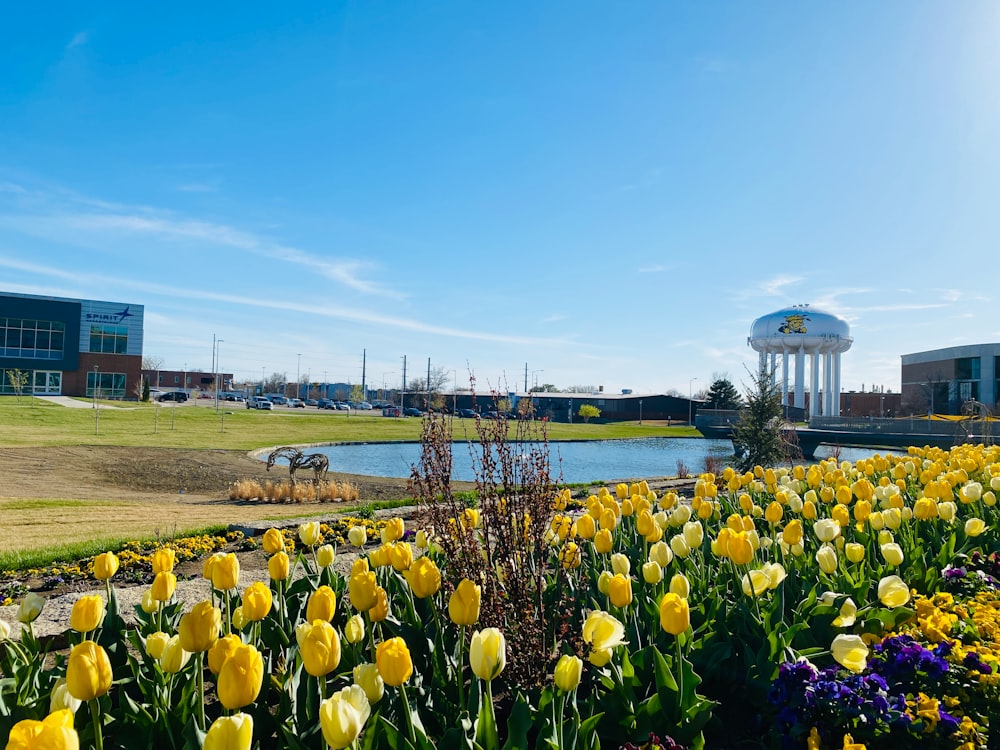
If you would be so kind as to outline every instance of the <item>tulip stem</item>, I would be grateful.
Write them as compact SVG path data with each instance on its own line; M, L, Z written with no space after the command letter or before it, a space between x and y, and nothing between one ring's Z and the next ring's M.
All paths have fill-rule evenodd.
M103 750L103 736L99 704L99 699L96 698L89 701L94 727L95 750Z
M456 670L458 686L458 703L460 712L465 708L464 691L464 666L465 634L465 625L459 625L459 657L456 666Z
M198 652L195 654L196 668L196 674L198 694L199 698L198 703L198 726L201 731L206 731L205 702L204 667L203 660L204 656L204 652Z
M680 637L675 638L677 657L678 671L677 675L678 689L678 716L683 718L684 706L684 669L683 656Z
M405 684L400 684L400 692L403 706L402 706L406 724L408 737L412 745L416 745L416 737L406 691Z

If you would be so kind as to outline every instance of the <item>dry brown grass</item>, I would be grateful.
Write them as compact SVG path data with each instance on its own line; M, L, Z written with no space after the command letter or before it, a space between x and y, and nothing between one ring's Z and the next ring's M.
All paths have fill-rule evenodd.
M316 485L311 482L300 482L294 485L286 481L278 483L267 480L263 485L256 480L244 479L231 483L229 490L229 499L233 501L252 501L257 500L267 503L296 503L357 502L360 498L360 491L356 484L346 481L323 481Z
M189 500L179 498L176 502L141 500L110 500L20 499L0 498L0 516L5 520L0 526L0 550L10 552L68 545L91 541L124 541L167 533L181 533L213 526L235 524L264 519L308 515L308 509L298 504L279 505L254 502Z

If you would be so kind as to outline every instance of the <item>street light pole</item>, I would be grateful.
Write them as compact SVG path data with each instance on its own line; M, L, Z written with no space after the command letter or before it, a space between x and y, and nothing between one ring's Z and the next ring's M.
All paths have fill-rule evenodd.
M693 381L699 379L696 377L689 379L689 426L693 426L693 390L692 392Z
M93 366L94 373L93 396L93 405L95 416L95 436L99 434L99 408L97 400L98 388L100 378L98 365Z
M219 385L220 387L219 379L221 367L219 360L220 358L219 351L220 353L220 346L223 341L222 339L216 339L216 349L214 358L215 362L216 372L214 373L215 381L215 407L217 414L219 410Z
M301 352L297 356L297 368L296 391L296 398L301 398L301 376L300 378Z

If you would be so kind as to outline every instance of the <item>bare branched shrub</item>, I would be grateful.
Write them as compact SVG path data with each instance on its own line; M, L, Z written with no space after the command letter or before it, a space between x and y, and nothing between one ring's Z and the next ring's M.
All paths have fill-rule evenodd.
M682 479L686 479L690 477L690 472L689 468L683 460L679 459L676 462L677 478Z
M573 586L547 585L546 576L562 577L568 574L560 567L551 568L551 549L546 534L554 517L557 485L550 474L549 447L544 423L527 420L476 420L477 439L468 444L475 471L478 503L478 527L476 511L454 493L451 486L452 446L449 420L439 415L428 415L423 424L421 461L412 471L409 486L446 557L449 589L466 577L482 586L480 626L501 628L508 642L508 679L512 684L529 685L542 683L552 655L549 650L575 606L568 606Z
M725 467L725 464L720 457L710 454L705 457L704 464L704 469L705 473L710 473L717 477L720 477Z

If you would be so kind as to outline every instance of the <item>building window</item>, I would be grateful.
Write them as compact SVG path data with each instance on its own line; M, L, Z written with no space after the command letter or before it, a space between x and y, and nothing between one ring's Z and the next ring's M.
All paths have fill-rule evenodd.
M62 322L14 318L0 318L0 356L46 360L58 360L63 358L65 326Z
M93 398L112 399L123 399L126 394L126 377L125 373L101 372L87 372L87 386L86 395Z
M127 326L101 325L96 324L90 326L90 341L89 352L94 353L102 353L125 354L127 350Z
M975 357L969 358L960 358L956 360L956 367L955 376L957 380L980 380L980 358Z

